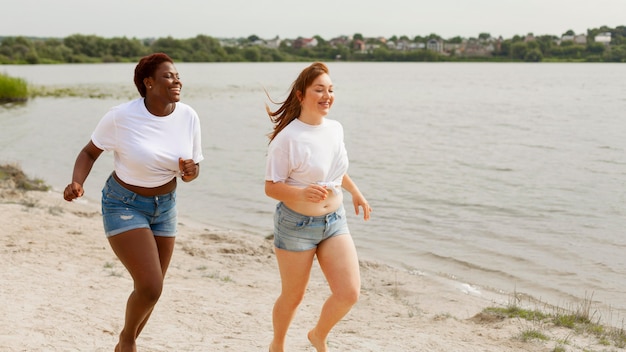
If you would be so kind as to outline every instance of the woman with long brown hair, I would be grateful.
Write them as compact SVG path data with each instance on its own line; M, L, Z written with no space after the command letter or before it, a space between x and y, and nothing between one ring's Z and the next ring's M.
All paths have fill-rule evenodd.
M372 209L348 174L348 158L344 143L342 125L337 121L326 118L334 101L333 85L326 64L316 62L303 70L293 84L289 95L276 111L267 110L274 127L268 149L265 182L265 191L268 196L279 201L274 214L274 244L281 280L281 292L273 307L273 339L270 345L270 352L284 352L287 331L306 290L315 256L330 286L331 294L325 302L316 325L308 333L308 339L318 352L327 352L327 337L331 330L349 311L358 300L360 289L360 276L357 252L347 224L343 201L342 188L351 193L356 215L362 208L364 219L368 220Z

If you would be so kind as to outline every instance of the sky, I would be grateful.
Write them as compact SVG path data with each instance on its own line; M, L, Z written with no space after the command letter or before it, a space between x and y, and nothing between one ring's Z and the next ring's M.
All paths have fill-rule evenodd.
M487 32L494 37L510 38L516 35L561 35L571 29L577 34L586 33L587 29L599 28L605 25L612 28L626 25L626 0L385 0L381 1L361 0L327 0L305 1L281 0L180 0L176 1L150 0L113 0L101 1L77 0L0 0L0 36L66 37L73 34L94 35L103 37L152 38L172 37L182 39L205 35L217 38L237 38L255 35L263 39L309 37L318 35L327 40L342 35L350 36L359 33L365 37L418 36L437 34L445 39L457 36L468 38Z

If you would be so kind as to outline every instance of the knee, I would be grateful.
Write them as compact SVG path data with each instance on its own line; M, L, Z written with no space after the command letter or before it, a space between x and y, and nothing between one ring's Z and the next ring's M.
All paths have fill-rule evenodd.
M356 304L358 302L360 295L360 289L357 287L348 289L335 293L336 298L344 305L348 306L352 306Z
M144 301L149 302L156 304L161 295L163 288L163 280L152 280L150 281L136 284L135 289L136 294L140 296Z
M278 298L278 302L285 308L290 309L292 310L297 308L303 300L304 296L304 293L295 293L291 292L289 293L282 293L280 297Z

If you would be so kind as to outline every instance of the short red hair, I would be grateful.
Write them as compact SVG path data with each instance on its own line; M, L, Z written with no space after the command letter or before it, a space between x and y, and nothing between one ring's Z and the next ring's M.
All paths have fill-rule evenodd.
M144 79L148 77L153 77L154 74L159 66L164 62L168 62L173 63L173 61L167 54L163 53L155 53L141 58L137 65L135 69L134 76L134 82L142 98L146 96L146 88L144 83Z

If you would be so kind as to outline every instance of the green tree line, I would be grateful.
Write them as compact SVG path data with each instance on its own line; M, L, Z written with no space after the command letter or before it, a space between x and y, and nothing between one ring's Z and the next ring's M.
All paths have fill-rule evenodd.
M606 26L588 30L585 44L569 41L560 41L560 37L552 35L533 36L517 35L512 38L495 40L487 33L482 33L476 38L465 39L456 37L445 40L436 34L411 38L405 36L382 39L378 38L365 38L357 33L350 39L342 42L328 41L318 36L314 36L317 46L296 46L293 40L283 40L277 48L264 45L258 36L221 41L213 37L202 35L186 39L176 39L171 37L151 39L142 39L121 37L107 38L91 35L76 34L63 38L0 37L0 64L98 63L103 62L134 62L139 58L153 52L164 52L178 62L272 62L321 60L366 61L521 61L530 62L551 61L606 62L626 62L626 26L610 28ZM477 56L462 55L459 50L462 43L473 42L478 46L491 47L488 54ZM457 49L435 51L423 44L433 40L442 44L457 45ZM601 33L611 33L611 45L594 42L595 36ZM420 44L404 51L387 44L394 43ZM574 34L570 31L563 34Z

